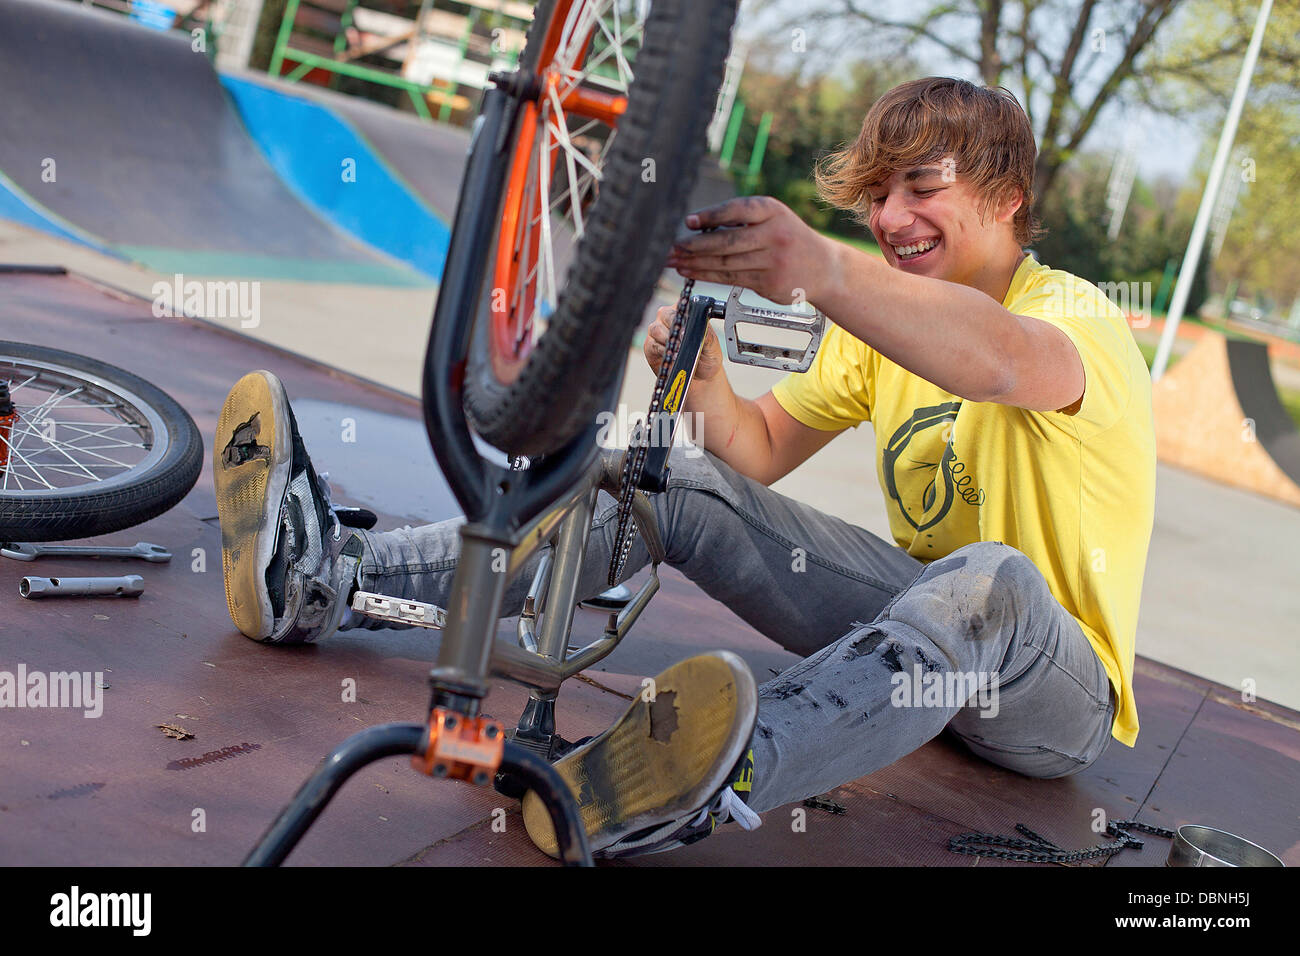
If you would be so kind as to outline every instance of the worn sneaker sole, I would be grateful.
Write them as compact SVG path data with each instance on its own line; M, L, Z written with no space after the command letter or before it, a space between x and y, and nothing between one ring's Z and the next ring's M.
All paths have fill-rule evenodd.
M243 376L230 391L219 415L214 450L214 482L222 541L222 559L228 608L234 625L248 637L265 641L274 631L274 614L265 576L277 539L280 511L288 486L293 449L292 428L287 395L279 379L271 372L260 370Z
M688 659L664 671L654 681L652 702L639 696L612 728L554 765L578 800L580 815L594 853L627 835L649 826L666 823L699 809L723 786L750 742L756 720L757 694L754 679L745 664L733 653L718 651ZM532 791L525 796L522 809L525 826L536 847L558 859L558 843L545 806Z

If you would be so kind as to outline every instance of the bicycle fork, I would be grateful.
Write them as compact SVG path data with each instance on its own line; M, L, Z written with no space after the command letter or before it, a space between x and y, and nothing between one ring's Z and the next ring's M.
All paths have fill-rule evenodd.
M520 101L495 88L488 90L471 138L470 154L452 228L464 241L452 244L437 302L424 367L425 422L436 456L467 517L438 663L430 673L431 699L427 723L390 724L367 729L346 740L320 763L245 860L247 866L277 865L284 860L342 785L361 768L384 757L410 755L416 768L428 774L486 785L499 770L515 775L545 803L556 833L561 860L570 865L592 865L591 853L574 798L554 768L535 753L506 739L502 725L479 714L495 641L494 636L507 576L500 571L500 547L519 557L521 547L533 549L558 522L541 513L588 474L595 455L594 427L533 472L508 472L484 460L475 448L462 413L463 366L493 233L494 206L476 201L476 196L500 196L510 152L510 132ZM528 527L526 540L518 541L520 525Z

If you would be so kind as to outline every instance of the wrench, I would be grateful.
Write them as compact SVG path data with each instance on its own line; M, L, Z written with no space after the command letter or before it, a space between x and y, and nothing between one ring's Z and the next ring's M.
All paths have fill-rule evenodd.
M127 575L122 577L60 578L25 577L20 581L19 592L22 597L32 599L65 596L85 596L100 595L130 597L141 596L143 578L139 575Z
M136 558L155 563L165 563L170 561L171 553L162 547L144 542L139 542L132 547L50 545L41 543L6 543L0 546L0 555L23 561L32 561L40 557L105 557Z

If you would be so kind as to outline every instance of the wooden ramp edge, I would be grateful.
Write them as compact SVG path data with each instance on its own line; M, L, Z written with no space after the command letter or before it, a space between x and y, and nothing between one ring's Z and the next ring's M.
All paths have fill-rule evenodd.
M1227 339L1218 333L1205 335L1200 342L1152 387L1158 459L1216 480L1300 507L1300 487L1271 456L1265 439L1272 434L1259 428L1261 423L1243 408L1239 388L1245 388L1252 396L1267 387L1277 397L1270 375L1268 382L1234 383Z

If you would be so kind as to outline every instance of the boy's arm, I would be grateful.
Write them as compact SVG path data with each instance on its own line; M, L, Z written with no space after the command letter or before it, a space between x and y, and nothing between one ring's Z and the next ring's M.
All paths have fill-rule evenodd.
M782 478L843 431L825 431L812 428L796 420L777 403L770 390L756 400L745 399L736 394L722 371L710 378L692 382L683 410L699 414L703 435L695 435L696 441L734 469L766 486Z
M1053 411L1073 407L1081 401L1085 386L1083 363L1075 346L1061 329L1040 319L1013 314L985 293L964 285L905 273L870 255L833 240L826 240L837 269L815 303L838 325L902 367L952 393L971 401L994 402L1041 411Z
M746 286L774 302L791 303L799 290L841 327L905 369L962 398L1047 411L1069 408L1081 402L1085 384L1082 360L1070 339L1054 325L1031 317L1014 315L985 293L960 284L904 273L876 258L817 233L781 202L769 197L749 197L728 202L688 217L687 226L729 225L746 227L707 233L680 241L668 263L694 279Z

